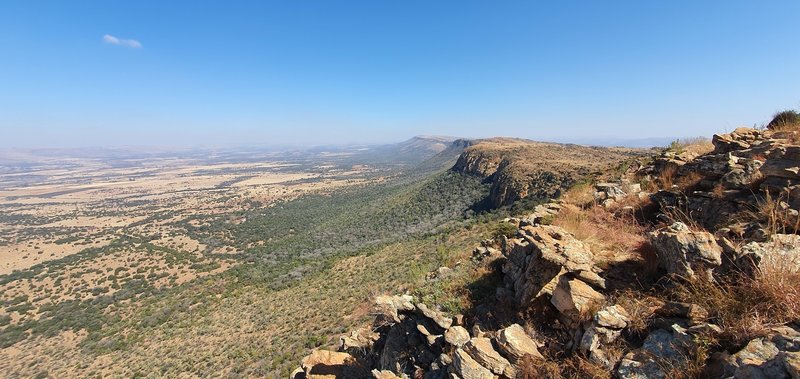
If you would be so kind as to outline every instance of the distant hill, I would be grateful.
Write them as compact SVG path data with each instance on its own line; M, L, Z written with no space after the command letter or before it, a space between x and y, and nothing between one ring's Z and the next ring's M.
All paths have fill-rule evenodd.
M457 140L457 137L435 136L416 136L408 140L399 143L376 146L363 151L363 156L373 162L400 164L409 164L414 165L425 161L448 149L453 142Z
M491 206L496 207L509 204L528 197L539 198L557 197L560 191L573 185L576 181L608 169L627 159L643 155L643 150L620 148L591 147L569 144L549 143L513 138L493 138L473 141L458 158L452 170L485 178L492 182L491 196Z

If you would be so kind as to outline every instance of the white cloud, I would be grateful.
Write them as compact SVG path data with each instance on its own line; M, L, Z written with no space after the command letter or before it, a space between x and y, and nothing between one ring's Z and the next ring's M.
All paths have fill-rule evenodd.
M124 46L135 49L142 48L142 44L138 40L132 39L123 39L107 34L103 36L103 41L107 43L115 45Z

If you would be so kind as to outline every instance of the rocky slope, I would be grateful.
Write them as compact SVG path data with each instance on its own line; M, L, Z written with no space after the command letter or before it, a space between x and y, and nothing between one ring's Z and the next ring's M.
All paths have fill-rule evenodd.
M495 138L476 141L461 154L453 170L481 177L491 181L491 202L494 207L503 206L528 197L533 197L545 199L558 196L561 191L587 176L600 173L625 160L641 154L641 151L626 149L589 147L575 145L537 142L519 139L501 138Z
M722 229L733 236L737 234L749 238L763 240L776 231L763 229L770 226L781 230L795 228L798 220L797 211L800 207L800 147L792 142L793 134L745 128L738 128L733 133L713 136L714 151L696 158L686 154L670 152L656 158L653 166L641 173L652 180L665 179L676 184L657 194L656 199L662 208L685 214L709 229ZM752 213L759 213L772 206L777 206L774 223L768 226L755 220Z
M587 186L588 203L575 195L536 207L532 213L503 220L513 232L482 242L473 252L472 262L455 267L441 267L428 275L436 282L463 270L485 271L500 278L491 297L458 314L446 314L438 304L426 304L408 294L376 296L373 323L341 337L338 352L316 350L304 359L292 378L463 378L612 377L628 379L674 378L800 378L800 237L796 233L799 150L792 135L739 128L734 133L715 136L713 151L700 155L668 150L634 173L618 173L614 181ZM554 152L557 147L512 140L510 150L472 146L460 157L455 169L497 180L523 149ZM624 254L620 245L606 244L603 240L617 240L627 235L633 256ZM499 203L531 193L523 187L504 187L516 195L497 197ZM575 156L559 163L577 172L598 166L575 164ZM587 228L598 228L602 233L588 236ZM548 170L534 165L540 173ZM775 209L764 209L767 202Z

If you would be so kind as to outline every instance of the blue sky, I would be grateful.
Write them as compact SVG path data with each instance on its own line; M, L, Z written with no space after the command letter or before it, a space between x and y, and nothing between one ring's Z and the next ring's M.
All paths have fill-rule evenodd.
M800 34L797 24L800 1L579 1L559 2L509 1L331 1L324 0L258 1L4 1L0 8L0 147L131 145L186 146L196 145L369 143L398 141L419 134L483 137L501 135L546 140L665 137L707 135L767 121L774 111L800 107Z

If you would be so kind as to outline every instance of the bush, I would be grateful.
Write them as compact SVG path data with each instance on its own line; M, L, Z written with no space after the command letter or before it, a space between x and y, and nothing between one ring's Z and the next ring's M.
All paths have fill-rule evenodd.
M492 234L493 239L499 239L503 236L510 238L514 237L516 234L518 229L516 225L506 222L501 222L497 224L496 228Z
M767 126L767 130L783 131L796 130L800 129L800 115L797 111L791 110L785 110L775 114L773 118Z

